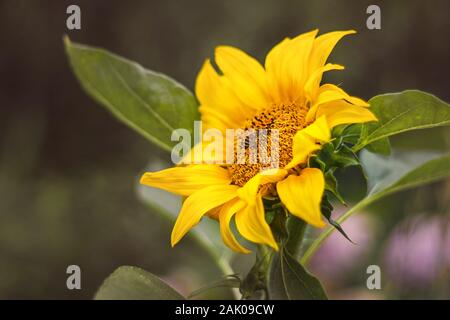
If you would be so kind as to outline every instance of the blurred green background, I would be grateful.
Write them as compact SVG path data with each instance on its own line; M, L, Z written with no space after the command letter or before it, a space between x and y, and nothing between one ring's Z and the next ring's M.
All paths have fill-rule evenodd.
M202 1L90 1L2 0L0 4L0 33L2 41L0 56L0 299L90 299L104 278L120 265L136 265L162 277L185 293L220 276L220 272L192 239L188 238L174 249L168 244L172 223L155 214L136 197L137 180L149 163L169 160L143 138L118 122L84 93L70 70L63 48L62 37L66 33L74 41L102 47L135 61L150 69L166 73L192 89L199 67L217 44L235 45L261 59L273 45L285 37L318 28L322 32L355 28L359 34L344 39L332 55L332 61L345 65L347 70L329 76L328 80L339 83L350 93L367 99L377 94L413 88L432 93L449 102L450 47L448 40L450 3L446 1L282 1L250 0ZM349 235L357 240L358 245L341 244L341 238L332 238L313 262L313 269L323 277L332 298L449 298L450 240L449 218L450 179L391 197L371 207L367 213L347 227ZM450 150L449 129L440 129L399 136L394 142L395 147ZM370 264L381 264L383 272L383 290L375 292L365 289L366 267ZM69 4L79 4L82 14L82 31L66 30L66 9ZM82 272L82 290L66 290L66 267L71 264L80 265ZM351 171L345 173L349 179L343 193L354 201L363 195L360 176ZM382 30L366 29L366 7L371 4L381 5ZM421 267L399 282L397 267L415 259L436 262ZM234 264L244 272L252 261L251 257L235 259ZM325 252L339 252L333 245L341 246L342 254L333 258ZM208 297L229 297L227 293L218 291ZM417 253L403 258L406 247Z

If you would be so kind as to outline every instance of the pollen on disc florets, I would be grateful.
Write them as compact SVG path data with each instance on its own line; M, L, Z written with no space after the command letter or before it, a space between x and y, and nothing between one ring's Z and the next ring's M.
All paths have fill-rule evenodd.
M251 119L247 120L244 130L254 129L256 130L267 129L268 136L267 143L267 155L270 157L277 157L278 166L282 168L290 162L293 156L292 150L293 138L297 131L306 126L305 120L307 108L299 106L295 104L284 104L272 106L258 113ZM236 163L228 167L231 177L232 183L239 186L243 186L250 179L267 166L259 157L257 163L251 162L249 156L250 152L246 150L244 163ZM270 130L278 130L278 154L271 155L271 139ZM235 160L237 158L235 149ZM258 152L258 157L262 156Z

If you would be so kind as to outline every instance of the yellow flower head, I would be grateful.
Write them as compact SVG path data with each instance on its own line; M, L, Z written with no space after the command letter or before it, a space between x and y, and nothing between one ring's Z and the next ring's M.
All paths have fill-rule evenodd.
M215 59L219 72L206 60L197 78L196 85L196 94L200 103L200 110L203 130L214 128L224 132L228 129L276 129L279 133L279 167L262 171L261 165L247 162L228 165L203 163L176 167L143 175L141 183L166 190L186 197L172 233L171 242L173 246L206 215L219 221L223 241L233 250L244 253L250 252L238 242L230 229L230 222L234 215L238 232L249 241L278 248L270 227L266 221L263 203L263 197L277 197L290 213L317 227L324 227L320 207L325 185L322 170L308 167L308 158L321 149L321 145L329 141L331 137L330 130L337 125L368 122L377 120L369 110L366 101L350 96L340 88L331 84L320 85L324 71L344 69L340 65L325 63L335 45L344 36L355 31L335 31L316 37L318 31L314 30L291 39L287 38L275 46L267 55L263 66L256 60L239 49L222 45L215 50Z

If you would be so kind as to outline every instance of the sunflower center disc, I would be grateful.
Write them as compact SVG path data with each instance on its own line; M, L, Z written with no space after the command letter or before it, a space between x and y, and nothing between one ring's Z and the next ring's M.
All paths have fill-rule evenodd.
M288 164L292 158L292 148L293 138L297 131L305 127L305 117L307 112L306 108L301 108L296 105L293 104L289 105L282 105L270 107L256 114L253 118L248 120L245 126L244 130L254 129L257 131L263 129L267 129L267 142L266 146L259 138L259 148L265 148L267 153L264 157L270 157L277 160L279 167L281 168ZM246 148L245 151L244 161L229 166L228 169L231 175L232 183L239 186L243 186L250 179L263 169L267 168L268 164L262 159L262 154L260 154L258 148L256 164L255 159L250 157L250 150ZM271 130L278 130L278 152L271 154ZM241 140L241 145L235 148L235 161L237 158L237 148L247 147L249 142L245 141L243 147Z

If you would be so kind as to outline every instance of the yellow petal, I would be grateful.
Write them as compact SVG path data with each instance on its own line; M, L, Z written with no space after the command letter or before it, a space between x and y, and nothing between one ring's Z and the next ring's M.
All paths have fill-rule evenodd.
M314 100L317 94L317 90L319 85L321 81L323 72L328 71L328 70L320 71L323 69L326 62L330 54L337 43L341 38L347 35L355 33L354 29L347 31L337 31L324 34L316 38L314 42L313 47L311 51L309 63L309 72L312 75L306 86L305 91L308 98L312 101Z
M194 146L194 147L190 149L188 153L182 157L182 159L176 164L178 165L191 164L199 164L203 162L203 153L204 145L203 143L199 143Z
M285 166L285 169L290 169L300 164L303 164L307 162L309 156L321 148L320 145L316 144L314 140L308 135L303 132L299 131L294 137L293 144L293 157L291 161Z
M324 227L325 225L321 217L321 212L320 205L323 195L325 182L321 170L314 168L306 168L301 171L299 176L290 175L284 180L277 183L277 191L281 201L286 207L290 213L310 224L316 227Z
M201 105L200 111L203 123L203 129L214 128L222 130L226 128L237 128L245 122L247 117L251 116L252 114L235 94L230 86L223 76L219 76L211 64L210 60L206 60L201 69L197 77L195 87L196 95ZM215 110L214 114L211 110ZM231 123L233 126L229 127Z
M324 34L320 36L315 39L312 51L310 56L310 60L309 64L311 72L313 72L319 68L323 67L329 56L335 46L340 39L347 35L357 33L353 29L348 31L339 31L331 32Z
M313 72L312 72L305 85L305 94L309 101L315 101L317 97L319 91L319 87L322 77L323 73L333 70L343 70L344 66L336 64L326 64L326 65L317 69Z
M319 116L313 123L302 130L302 132L303 132L307 134L314 139L323 143L328 142L331 138L331 133L330 131L328 122L326 117L324 116Z
M171 236L171 245L173 246L180 241L183 236L193 227L194 227L207 212L223 204L236 197L236 191L238 187L231 185L213 185L195 192L184 201L182 208L174 226Z
M185 196L188 196L199 190L212 185L229 185L231 181L228 170L216 165L211 165L199 164L197 165L191 165L184 167L176 167L163 170L156 172L146 172L141 178L140 183L148 186L162 189L174 193Z
M286 38L285 39L272 48L267 55L265 61L265 66L268 82L269 90L273 100L276 103L284 102L287 98L287 94L284 88L288 87L288 79L284 76L285 70L283 62L282 56L286 49L289 45L292 39Z
M219 129L221 132L225 132L226 129L231 129L236 127L236 121L240 122L245 120L241 119L236 120L236 117L233 117L233 113L231 111L228 115L223 112L226 110L222 109L209 107L210 106L201 105L199 108L199 113L200 111L203 127L203 132L211 128Z
M218 46L215 51L215 60L220 69L228 80L236 95L247 107L259 109L267 107L270 102L268 99L266 78L264 69L257 60L251 57L242 51L236 48L228 46Z
M237 252L244 253L250 253L250 251L241 245L236 239L230 228L230 222L235 213L240 210L245 206L245 202L238 199L232 200L227 203L221 207L219 214L220 229L222 238L225 244L233 250Z
M176 165L191 164L207 164L209 165L214 164L219 165L227 163L227 148L230 148L229 152L233 152L234 145L234 141L227 142L221 135L220 138L217 142L214 138L212 141L203 141L197 144L189 150L187 154L183 156L181 160ZM214 128L209 128L210 130Z
M293 139L293 158L285 168L288 169L292 168L300 164L306 163L310 155L321 148L321 146L318 142L322 143L326 143L330 140L331 136L329 125L325 116L319 118L309 126L297 132Z
M335 85L331 84L325 84L320 87L319 91L319 95L322 93L328 92L332 92L336 93L342 97L339 99L335 99L333 100L338 100L343 99L354 105L366 107L369 107L369 104L365 101L357 97L351 96L346 93L343 89Z
M317 34L318 30L314 30L300 35L292 39L285 39L271 50L266 57L265 66L273 100L274 103L286 103L294 101L303 93L303 86L308 76L309 57L314 41L314 39Z
M353 105L341 100L342 101L336 101L321 105L317 110L316 116L321 117L326 116L330 129L338 125L343 124L362 123L372 121L377 121L377 119L370 110L370 108L367 108Z
M278 250L278 246L274 238L271 230L265 219L265 214L262 199L260 195L258 195L255 202L251 204L246 205L243 209L237 212L235 219L237 228L240 234L247 239L253 242L257 243L266 244L270 246L276 250Z
M296 87L297 88L302 88L306 81L308 77L308 67L310 55L314 42L314 40L318 32L318 29L312 31L298 36L292 40L291 45L290 56L288 56L288 68L294 91ZM296 96L292 98L295 100Z
M258 191L260 186L269 183L273 183L278 181L284 178L287 174L287 170L278 168L272 168L274 169L269 169L261 172L257 174L248 181L246 183L243 187L238 190L238 194L240 198L250 204L254 204L256 200Z
M310 108L306 117L307 122L313 121L316 117L317 109L320 105L330 102L338 100L345 100L354 105L363 106L368 108L369 104L363 100L359 98L350 96L343 90L335 85L329 84L325 84L320 86L316 100L312 102L313 104L311 108Z
M223 206L219 206L207 212L205 215L212 219L216 220L217 222L219 219L219 214Z

